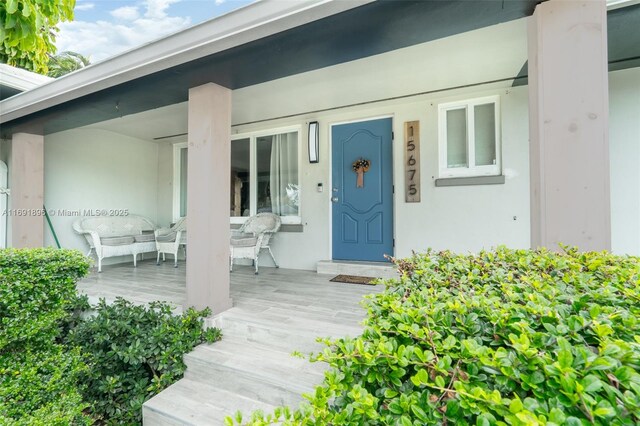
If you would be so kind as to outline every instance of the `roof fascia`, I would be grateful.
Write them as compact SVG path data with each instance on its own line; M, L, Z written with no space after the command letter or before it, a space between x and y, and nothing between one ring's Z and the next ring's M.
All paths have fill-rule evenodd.
M53 80L53 78L18 68L4 64L0 64L0 83L4 86L12 87L12 88L23 91L29 90L40 85L44 84Z
M284 1L280 0L262 0L247 6L166 37L89 66L79 71L61 77L43 85L0 102L0 123L5 123L34 113L135 79L207 56L330 16L370 3L375 0L355 0L347 1L325 0Z

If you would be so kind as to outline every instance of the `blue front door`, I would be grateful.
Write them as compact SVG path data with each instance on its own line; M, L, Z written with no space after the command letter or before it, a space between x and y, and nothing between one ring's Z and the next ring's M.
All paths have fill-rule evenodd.
M393 255L393 212L392 151L392 120L389 118L332 126L332 223L333 259L340 260L375 261L385 261L384 254ZM362 164L369 164L359 180L353 165L360 160L366 160Z

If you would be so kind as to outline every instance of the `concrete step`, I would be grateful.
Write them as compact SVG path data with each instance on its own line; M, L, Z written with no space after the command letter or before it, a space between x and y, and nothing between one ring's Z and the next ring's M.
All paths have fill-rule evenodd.
M323 381L326 364L320 363L312 363L305 359L297 358L288 353L230 338L210 345L201 345L184 357L187 368L185 378L206 383L237 394L272 405L284 405L295 406L302 401L301 394L312 392L315 386Z
M355 337L361 334L362 328L358 326L330 323L315 319L273 314L263 315L259 318L244 314L233 309L226 312L217 317L214 321L215 326L221 328L224 336L244 340L250 343L258 343L264 346L281 350L290 353L294 351L305 353L322 351L325 345L316 342L317 337L330 337L335 338L348 336Z
M337 275L341 274L348 275L363 276L387 279L399 278L399 275L395 265L385 262L364 262L350 261L328 260L324 260L317 263L317 274Z
M221 425L226 415L232 415L239 410L246 416L258 408L270 413L275 406L286 405L295 408L303 399L302 394L312 392L315 386L322 382L327 365L323 363L311 363L306 359L292 357L292 351L305 353L323 351L326 346L315 341L319 337L336 338L361 335L362 328L358 324L365 314L357 304L361 292L352 292L350 298L345 296L341 287L332 283L309 290L310 294L304 297L297 286L274 287L266 283L262 286L252 285L246 291L252 295L251 299L206 321L207 325L221 328L224 338L219 342L199 346L184 358L187 367L184 378L146 403L143 408L144 426L205 425Z
M223 425L225 416L234 414L239 410L246 415L258 409L268 412L272 411L275 407L269 404L212 386L201 382L188 379L182 379L148 401L143 405L143 425L148 426L212 426Z

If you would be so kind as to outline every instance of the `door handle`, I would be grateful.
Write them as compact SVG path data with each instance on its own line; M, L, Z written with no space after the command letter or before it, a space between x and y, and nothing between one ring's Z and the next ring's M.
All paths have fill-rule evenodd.
M338 197L332 197L331 200L333 203L337 203L339 201Z

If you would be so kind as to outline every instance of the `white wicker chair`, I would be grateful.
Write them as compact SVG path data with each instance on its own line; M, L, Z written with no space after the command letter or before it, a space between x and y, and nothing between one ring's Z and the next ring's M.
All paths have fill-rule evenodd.
M160 256L162 253L163 261L166 259L165 254L172 254L174 257L174 267L177 267L178 253L180 245L184 245L185 256L186 258L186 238L187 224L186 217L185 217L178 220L174 225L169 228L162 228L155 231L155 238L157 254L157 265L160 265Z
M255 274L258 274L259 265L259 254L261 249L267 249L277 269L279 267L269 245L271 238L279 229L281 225L281 220L279 216L272 213L260 213L256 215L248 218L241 228L232 232L230 244L230 272L232 272L234 259L249 259L253 260L255 268Z

